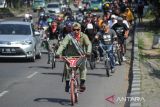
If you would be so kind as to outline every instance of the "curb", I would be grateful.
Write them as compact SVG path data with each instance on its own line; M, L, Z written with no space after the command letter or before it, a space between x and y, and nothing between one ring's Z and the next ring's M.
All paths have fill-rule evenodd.
M137 31L141 29L142 28L138 28L136 24L136 27L134 33L135 34L134 37L134 42L133 53L134 51L133 61L132 74L133 76L131 86L131 90L130 97L139 98L141 97L141 72L140 68L139 55L138 44ZM140 102L130 101L130 105L128 106L133 107L141 107L142 105L142 103Z

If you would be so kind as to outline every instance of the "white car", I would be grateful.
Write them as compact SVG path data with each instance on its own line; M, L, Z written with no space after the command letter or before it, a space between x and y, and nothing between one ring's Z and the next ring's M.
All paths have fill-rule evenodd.
M35 58L41 58L41 41L39 33L36 32L32 26L33 25L29 22L17 21L2 21L4 22L0 22L0 58L22 58L31 59L29 60L33 62L37 59Z
M49 2L45 8L45 12L47 13L51 13L60 14L61 12L61 6L59 2L51 2L50 4Z
M6 0L0 0L0 8L6 8L7 6Z

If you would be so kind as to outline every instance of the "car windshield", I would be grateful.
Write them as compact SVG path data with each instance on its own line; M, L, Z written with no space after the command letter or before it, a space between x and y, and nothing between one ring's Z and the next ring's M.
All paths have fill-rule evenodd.
M38 0L34 1L35 6L36 5L41 4L45 3L44 2L40 0Z
M59 5L57 4L49 4L48 3L47 8L59 8Z
M15 24L0 24L0 35L3 35L1 34L6 35L30 35L31 33L30 26L29 25Z
M100 0L91 0L91 3L96 3L96 4L100 3Z

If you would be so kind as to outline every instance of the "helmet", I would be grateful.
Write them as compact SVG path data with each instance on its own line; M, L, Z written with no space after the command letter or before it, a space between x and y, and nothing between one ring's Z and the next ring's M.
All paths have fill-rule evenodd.
M109 7L109 4L107 3L104 5L107 7Z
M49 23L50 23L54 20L52 18L48 18L47 21Z
M87 29L93 29L93 25L90 23L88 24L87 25Z
M73 23L71 21L67 21L65 24L66 27L72 27Z
M46 16L45 15L42 11L40 14L40 17Z

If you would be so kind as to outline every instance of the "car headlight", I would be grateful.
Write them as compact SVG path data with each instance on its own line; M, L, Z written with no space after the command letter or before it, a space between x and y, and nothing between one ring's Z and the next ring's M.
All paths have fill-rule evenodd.
M60 13L60 10L56 10L56 13Z
M24 45L28 45L32 44L32 41L28 40L26 41L21 41L21 44Z
M19 44L24 45L28 45L32 44L32 41L28 40L24 41L21 41L11 42L11 44Z

